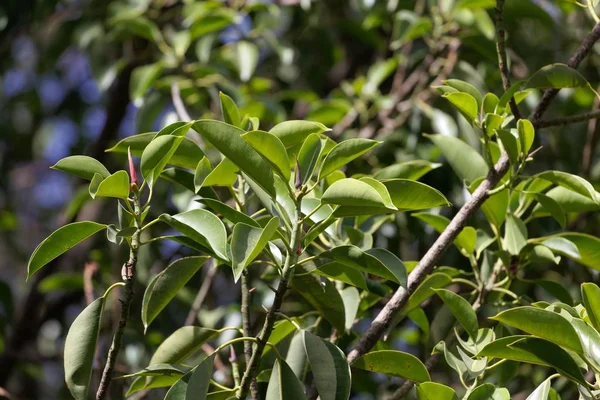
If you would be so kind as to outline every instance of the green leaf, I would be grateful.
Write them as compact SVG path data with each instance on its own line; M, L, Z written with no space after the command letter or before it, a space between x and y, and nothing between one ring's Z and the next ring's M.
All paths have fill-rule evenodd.
M345 312L346 330L350 331L353 325L359 308L360 300L360 294L356 288L352 287L347 287L342 290L341 295L344 305Z
M261 228L260 224L250 217L243 213L234 209L226 204L214 199L203 198L198 200L197 201L205 205L211 209L217 214L235 224L239 223L243 223L251 226L257 228Z
M339 262L329 262L321 265L316 269L310 272L315 274L346 283L353 286L366 290L369 290L363 273L359 270L351 268L344 264Z
M482 107L482 114L486 115L487 114L495 114L495 111L497 106L499 102L499 98L493 93L489 92L491 93L487 93L483 98L482 103L481 109Z
M457 138L438 134L439 135L424 135L428 138L441 150L442 154L447 160L451 167L461 180L466 180L468 184L472 183L478 178L486 175L488 171L487 163L479 153L465 142Z
M359 358L353 362L352 367L358 368L387 375L400 377L412 381L419 383L431 380L429 373L426 368L420 360L411 354L392 350L382 350L368 353Z
M118 377L118 379L130 378L135 377L145 377L168 376L175 376L180 377L188 372L189 368L184 367L165 363L159 364L152 364L145 368L141 370L134 373L125 375Z
M458 397L454 390L451 388L442 384L434 382L424 382L416 386L417 395L419 400L458 400Z
M198 163L204 156L203 152L194 142L184 137L183 140L177 148L175 152L167 163L172 165L191 169L195 169ZM141 156L144 150L156 135L155 133L145 133L128 137L120 141L115 146L105 151L126 154L129 147L131 150L131 154L135 156Z
M528 396L526 400L548 400L549 392L550 394L551 383L551 379L546 379Z
M214 353L206 358L197 366L183 376L170 388L165 397L165 400L178 400L191 398L206 399L214 366L214 360L217 353Z
M88 180L92 180L95 174L99 174L102 178L106 178L111 175L104 165L92 157L78 155L76 156L69 156L58 161L51 169L62 171L82 178Z
M244 269L248 267L253 260L258 257L274 234L279 226L279 217L272 217L264 228L258 228L240 222L234 226L231 241L231 262L234 275L234 281L237 282L241 276Z
M375 178L379 180L394 179L398 179L417 180L432 170L440 167L442 165L423 160L413 160L406 162L395 164L377 171L374 175Z
M592 185L587 181L579 176L560 171L546 171L534 176L543 179L573 191L592 200L597 203L597 193Z
M193 181L194 179L194 190L197 194L203 186L207 178L213 170L210 161L207 157L203 157L199 162L195 170L194 176Z
M376 207L390 210L395 212L396 208L391 204L391 200L387 201L383 198L378 190L363 180L359 180L351 178L345 178L337 181L330 185L323 194L321 201L325 204L335 204L344 206L365 207ZM389 199L389 194L386 195Z
M158 78L162 74L163 68L162 62L156 62L156 63L138 67L132 72L129 90L131 100L136 104L140 104L145 94Z
M266 396L269 400L306 400L303 383L299 381L295 374L286 362L278 359L275 362L268 385Z
M567 232L565 233L557 234L550 237L536 238L535 241L540 242L550 248L556 253L566 256L588 267L598 270L600 270L600 265L597 264L600 257L600 241L597 237L581 233ZM557 242L560 238L564 241ZM572 248L574 243L576 250ZM557 247L558 243L561 245Z
M503 121L504 121L504 118L496 114L485 114L484 124L486 133L488 137L492 137L496 131L501 126Z
M582 385L586 385L585 379L578 365L569 354L561 347L555 344L539 338L525 338L511 345L511 347L520 349L530 353L543 360L544 362L553 367L562 375Z
M433 289L442 288L451 284L452 282L452 277L442 272L435 272L426 277L423 281L411 295L403 312L405 314L418 306L435 293Z
M224 260L228 260L226 246L227 236L225 227L221 221L214 215L207 210L196 209L172 216L165 214L160 215L159 219L170 225L186 236L200 244L212 249L218 257Z
M439 296L457 319L458 321L473 340L477 339L477 333L479 328L476 314L469 302L462 297L446 289L434 289L435 293Z
M150 361L150 365L155 364L167 363L172 364L180 364L200 350L202 345L214 339L219 335L219 331L211 329L194 326L185 326L178 329L174 332L162 342L152 356Z
M495 385L488 383L484 383L473 390L469 395L466 400L490 400L494 399L493 395L496 389Z
M407 277L406 269L401 260L397 258L394 254L384 249L371 249L363 252L360 248L352 245L343 245L321 253L319 257L333 260L352 268L387 279L406 287Z
M286 182L290 180L291 173L290 160L283 144L279 138L271 133L257 130L242 134L242 138L248 143L268 162L269 162Z
M533 143L535 136L535 130L532 123L526 119L521 119L517 122L517 126L521 149L524 154L527 155Z
M516 217L512 214L507 214L506 218L504 242L507 250L510 254L514 255L518 255L523 247L527 244L527 229L525 224L520 218Z
M526 88L547 89L551 89L587 87L589 84L585 78L577 71L564 64L557 63L545 66L533 74L526 83Z
M364 154L374 147L382 143L374 140L358 138L346 140L338 144L328 153L323 162L318 179L319 181L334 171L345 165Z
M547 292L551 295L556 298L560 301L568 305L573 305L573 300L568 290L560 283L548 280L539 279L532 282L541 287Z
M292 120L280 123L274 126L269 132L273 134L279 138L286 148L289 148L304 142L307 137L312 134L319 134L331 130L321 123L309 121L297 120Z
M600 334L595 329L579 318L572 318L571 322L580 339L584 351L583 353L586 359L596 370L600 368Z
M382 182L390 195L393 205L401 211L418 210L452 205L441 192L425 184L411 180L401 179L391 179Z
M106 229L107 225L97 223L89 221L81 221L68 224L56 230L39 244L33 252L29 260L27 268L28 273L27 280L38 270L85 239L102 230Z
M141 157L141 170L142 176L152 184L156 183L156 178L159 176L171 157L175 152L182 141L182 138L170 135L166 135L162 136L159 136L153 140L144 150Z
M510 196L509 190L505 189L489 197L482 205L481 209L487 220L499 230L505 220L507 213L507 209L509 204ZM472 194L479 185L480 185L484 178L482 177L474 181L469 187L469 190Z
M303 337L304 347L310 364L318 394L322 400L346 400L350 397L351 383L351 371L343 352L335 345L318 337L307 331L303 331Z
M514 336L508 336L497 339L485 346L476 356L479 357L498 358L546 366L546 362L534 355L519 348L511 347L512 344L529 337L525 335L516 335Z
M501 141L503 147L509 156L510 160L513 164L517 162L521 153L519 138L515 137L511 132L501 129L497 129L496 132Z
M561 205L552 198L542 193L531 193L534 198L538 202L544 207L545 211L549 212L552 217L558 222L560 226L564 229L566 225L566 215ZM523 192L528 194L530 192Z
M274 180L270 165L240 136L244 131L231 125L219 121L207 120L201 120L193 123L193 129L208 141L250 177L264 190L274 198L275 194Z
M454 243L459 249L463 249L467 254L472 254L475 250L477 238L477 232L474 227L466 226L459 234L454 241ZM444 231L450 222L450 220L440 215L425 213L414 213L410 215L415 217L432 226L436 231L440 233Z
M235 103L232 98L222 92L219 93L221 109L223 121L227 123L236 127L242 128L240 116L239 111Z
M203 187L218 186L231 187L236 182L239 175L239 169L230 159L225 157L221 161L207 176L203 183Z
M559 186L551 189L544 194L558 203L565 213L576 212L595 211L599 209L600 207L595 201L585 196L583 196L564 187ZM541 204L534 208L531 215L534 217L539 217L549 215L549 211L544 209Z
M179 259L172 263L166 268L158 274L149 282L143 298L141 315L145 330L156 317L167 305L196 273L209 257L187 257Z
M327 279L321 279L311 274L299 275L294 277L292 284L295 290L324 317L323 318L330 322L332 326L340 332L345 331L345 315L344 304L340 294L333 284Z
M64 359L65 381L70 392L75 400L87 400L89 395L90 383L101 322L101 318L105 303L106 298L111 290L118 285L113 285L107 290L103 296L95 300L86 307L77 317L73 322L70 327L65 340L64 349Z
M568 320L557 313L529 306L518 307L504 311L490 318L500 322L549 341L565 347L579 353L583 352L580 340L576 332Z
M442 81L445 85L449 86L455 89L459 92L467 93L476 100L479 108L481 108L482 104L482 95L476 87L467 82L456 79L448 79L443 81Z
M323 144L321 139L320 134L310 134L303 143L297 156L299 166L301 181L303 184L310 181L320 157L323 148Z
M478 111L479 107L477 101L474 97L467 93L455 92L457 93L447 93L442 96L453 104L462 115L466 118L469 123L473 123L477 119Z
M504 111L512 98L514 97L516 93L520 91L522 85L523 85L524 81L517 81L502 95L496 108L497 112L500 113Z
M308 366L308 359L304 345L303 330L298 330L292 337L285 357L285 361L300 381L304 380Z
M101 175L97 174L95 175L90 184L89 189L90 196L94 199L97 197L112 197L127 200L130 190L130 178L126 171L121 170L103 179Z
M590 282L586 282L581 285L582 300L586 310L591 323L597 331L600 330L600 288L595 284Z

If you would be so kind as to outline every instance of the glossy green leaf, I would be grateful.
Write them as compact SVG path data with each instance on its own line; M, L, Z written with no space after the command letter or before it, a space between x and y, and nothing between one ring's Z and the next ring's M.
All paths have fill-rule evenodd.
M133 102L139 104L146 93L162 73L164 67L161 61L156 63L138 67L132 72L130 84L130 97Z
M557 253L570 258L588 267L598 270L600 269L598 262L600 258L600 239L594 236L582 233L568 232L557 234L550 237L540 238L534 240L540 241ZM577 249L572 249L574 244ZM556 241L562 239L564 241Z
M214 339L219 335L219 331L211 329L194 326L185 326L178 329L165 339L162 342L152 356L150 361L150 365L155 364L167 363L174 364L180 364L200 350L202 345Z
M557 201L550 197L542 193L532 193L533 197L543 206L545 211L546 211L558 222L560 226L564 229L566 225L566 216L565 212L562 207Z
M95 174L99 174L102 178L110 177L110 173L102 163L91 157L80 155L70 156L58 161L51 169L62 171L91 181Z
M360 301L360 294L356 288L352 287L346 287L341 291L341 295L344 305L345 312L346 330L350 331L352 327L356 318L359 307Z
M577 71L564 64L557 63L544 66L530 77L526 84L526 88L545 89L551 89L587 87L589 85L586 79Z
M357 247L352 245L343 245L324 252L319 255L320 258L327 258L352 268L385 278L406 287L407 277L406 269L401 260L397 258L394 254L384 249L372 249L364 251Z
M285 361L277 359L275 362L268 385L266 396L269 400L306 400L303 383L300 382L290 367Z
M338 262L330 262L321 265L316 269L310 272L315 274L346 283L353 286L366 290L368 290L367 282L363 273L359 270L352 268L350 268L345 264Z
M497 129L501 126L504 119L500 116L496 114L486 114L485 117L484 121L485 127L485 131L488 136L488 137L492 137L496 132Z
M98 298L88 305L77 317L73 322L70 327L65 340L64 349L64 359L65 381L68 388L71 394L75 400L87 400L89 396L91 378L92 374L97 343L100 330L102 313L105 305L106 298L111 290L118 285L112 285L103 296Z
M238 178L239 174L239 169L231 160L227 158L223 158L220 163L216 165L216 166L206 177L202 185L206 187L215 186L219 186L230 187L234 185Z
M433 208L447 206L451 205L444 195L436 189L422 183L410 180L402 179L391 179L382 182L390 195L393 205L402 211L416 210Z
M328 321L340 332L345 331L345 315L344 304L340 294L333 284L327 279L321 279L311 274L295 276L292 282L294 289Z
M318 394L322 400L346 400L350 397L351 381L351 371L343 352L335 345L318 337L307 331L303 331L303 338L304 346L313 375Z
M494 341L486 345L477 355L479 357L487 357L491 359L495 358L504 359L546 366L546 362L534 355L521 349L513 347L511 345L523 339L531 337L524 335L516 335L514 336L508 336L494 340Z
M526 338L512 344L511 347L520 349L530 353L543 360L544 362L553 367L560 373L570 379L578 383L585 385L585 379L578 365L569 354L562 348L555 344L539 338Z
M457 320L473 340L476 340L477 334L479 328L476 314L471 305L467 300L451 291L444 289L434 289L435 293L442 299L444 303L450 310Z
M235 224L239 223L243 223L259 229L261 225L253 219L245 214L237 210L218 200L212 199L204 198L197 201L205 205L212 210L217 214Z
M323 147L323 143L319 134L310 134L303 143L297 156L298 163L300 172L301 182L306 183L310 181L320 158Z
M194 142L184 137L183 140L167 163L172 165L191 169L195 169L198 163L204 156L203 152ZM155 133L145 133L128 137L120 141L115 146L105 151L126 154L129 147L131 150L131 154L135 156L142 156L143 152L156 135Z
M165 397L165 400L177 400L197 398L200 399L206 399L214 366L215 352L213 354L204 359L201 363L183 376L170 388Z
M466 400L493 400L494 398L493 396L496 388L493 384L487 383L483 383L485 384L480 385L473 390L469 395Z
M526 306L509 309L489 318L500 322L549 341L565 347L579 353L583 351L578 335L568 320L557 313L529 306Z
M346 140L338 144L328 153L323 162L319 175L318 180L322 179L334 171L345 165L364 154L374 147L380 144L380 142L374 140L358 138Z
M65 225L55 231L40 243L33 252L29 260L27 268L27 277L28 279L38 270L56 258L92 235L106 228L106 225L88 221L76 222Z
M488 171L487 163L479 153L465 142L457 138L438 134L439 135L426 135L440 150L454 171L461 180L466 180L469 184L473 182L478 178L486 175Z
M548 400L549 392L550 394L551 383L551 379L546 379L528 396L526 400Z
M187 257L179 259L172 263L166 268L154 277L149 283L143 297L141 317L146 331L148 326L196 273L209 257Z
M489 92L483 97L482 102L481 108L482 110L482 114L486 115L487 114L494 114L497 106L499 102L499 98L493 93Z
M227 123L236 127L242 128L241 124L241 120L239 111L233 99L221 91L219 94L221 110L223 118L223 121Z
M442 81L445 85L449 86L455 89L459 92L467 93L476 100L479 108L481 107L482 103L482 95L476 87L467 82L461 80L455 79L449 79Z
M126 171L121 170L103 179L100 174L95 175L90 184L89 189L90 196L94 199L97 197L109 197L120 198L126 200L128 197L130 190L130 178Z
M329 131L330 129L318 122L298 120L289 120L275 125L269 132L273 134L279 138L286 148L288 148L301 143L311 134L320 134Z
M521 219L517 217L512 214L508 214L506 217L504 241L506 248L509 253L514 255L518 255L523 247L527 244L527 228L525 224Z
M477 238L477 231L472 227L466 226L459 234L454 241L455 245L464 250L468 254L472 254L475 249ZM432 226L436 231L440 233L444 231L450 222L450 220L440 215L425 213L414 213L410 215L415 217Z
M576 212L595 211L600 209L600 206L593 200L588 197L579 194L561 186L557 186L546 192L545 195L555 201L562 208L565 213ZM532 217L539 217L549 215L549 211L544 209L541 204L532 209Z
M201 120L193 123L193 129L220 151L224 156L228 158L244 172L254 180L260 187L273 197L275 196L274 178L269 163L265 160L240 136L244 131L231 125L219 121L207 120Z
M526 119L521 119L517 122L517 126L521 149L526 155L529 151L533 143L535 136L535 130L532 123Z
M535 176L535 177L547 180L553 183L573 191L590 199L597 203L597 193L592 185L587 181L579 176L560 171L545 171Z
M400 377L409 380L419 383L431 380L429 373L426 368L420 360L411 354L393 350L382 350L368 353L359 358L353 362L352 367L358 368L387 375Z
M233 230L231 241L231 261L235 282L237 282L241 276L244 269L248 267L253 260L258 257L274 234L279 226L279 217L272 217L264 228L258 228L242 223L237 223Z
M468 93L457 92L455 93L446 93L443 97L453 104L460 113L466 118L468 122L473 123L477 118L479 108L476 99Z
M452 283L452 277L442 272L435 272L425 278L421 284L417 287L411 295L403 312L403 313L407 313L418 306L435 293L434 289L446 287Z
M266 161L270 163L285 181L289 181L291 175L290 160L283 144L279 138L271 133L257 130L242 134L242 138L254 148Z
M591 323L597 331L600 331L600 288L595 284L590 282L586 282L581 285L581 290L582 300L586 310Z
M434 382L424 382L416 386L417 396L419 400L458 400L458 397L454 390L451 388L442 384Z
M583 349L583 353L587 361L596 369L600 369L600 334L595 329L579 318L572 318L571 322L580 339Z
M213 170L210 161L207 157L203 157L199 162L195 170L193 179L194 183L194 188L196 194L202 187L207 178Z
M521 152L519 138L515 137L512 133L506 130L501 129L497 129L496 132L501 142L504 149L507 153L512 164L516 163L519 159Z
M433 163L423 160L414 160L401 163L395 164L377 171L374 176L377 180L398 179L417 180L432 170L440 167L442 165L438 163Z
M145 148L142 154L140 168L143 177L153 185L156 181L157 177L161 174L164 168L181 143L183 138L170 135L163 135L156 138Z
M152 364L145 368L141 370L131 374L124 375L119 377L119 379L137 377L145 377L168 376L175 376L180 377L188 372L189 368L184 367L165 363L160 364Z
M541 287L550 294L557 299L562 302L568 305L573 305L573 300L568 290L561 283L548 280L539 279L532 282Z
M509 190L505 189L489 197L482 205L481 209L487 220L499 230L505 220L507 213L507 209L509 204L510 196ZM481 177L474 181L469 187L469 190L472 194L485 178Z
M351 178L347 178L336 181L329 186L322 196L321 201L326 204L334 204L348 206L366 207L368 206L389 209L388 204L377 190L366 182ZM394 211L395 207L389 210Z
M199 209L196 209L172 216L165 214L160 215L159 219L170 225L189 238L203 245L212 249L218 257L224 260L228 260L226 248L227 235L223 223L213 214L208 211Z
M497 108L497 112L501 113L506 109L510 101L516 94L516 93L520 91L522 85L523 85L524 81L518 81L513 83L511 87L500 97L499 102ZM510 111L510 109L506 110Z

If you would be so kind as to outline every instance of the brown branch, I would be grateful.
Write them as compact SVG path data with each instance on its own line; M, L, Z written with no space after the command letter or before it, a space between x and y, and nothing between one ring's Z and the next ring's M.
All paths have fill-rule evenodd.
M87 262L84 267L83 279L84 283L84 292L86 300L87 305L91 304L94 300L93 281L93 277L98 269L98 264L95 262Z
M250 321L250 292L248 270L244 270L241 279L241 303L242 325L244 336L249 337L251 336ZM247 365L250 364L252 356L252 343L249 341L244 341L244 347L245 361ZM255 377L251 380L250 389L252 400L259 400L259 391L257 382Z
M539 121L537 125L539 128L543 128L555 126L561 126L565 125L593 120L600 118L600 110L596 110L589 112L575 115L546 120Z
M489 195L488 191L494 188L499 181L508 171L510 164L507 154L503 153L493 169L489 171L486 177L472 195L470 199L458 212L446 228L419 262L415 269L409 275L407 288L400 287L374 320L370 328L364 333L359 342L348 355L348 361L351 363L370 350L389 328L395 316L406 304L409 297L436 265L442 255L462 230L469 218L478 210ZM593 45L600 37L600 22L586 37L576 52L569 61L569 66L575 69L590 52ZM542 99L532 114L531 121L536 129L538 128L539 121L547 109L558 91L557 89L551 89L556 91L549 100ZM547 96L548 90L543 97Z
M187 316L184 325L193 325L196 320L199 311L210 290L213 281L216 275L217 269L216 261L213 258L211 264L205 275L201 286Z

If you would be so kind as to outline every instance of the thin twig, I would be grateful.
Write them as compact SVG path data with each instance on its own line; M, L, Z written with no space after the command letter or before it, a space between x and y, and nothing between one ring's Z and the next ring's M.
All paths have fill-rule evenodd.
M505 39L506 33L503 27L503 9L505 0L497 0L496 3L495 17L496 37L496 47L498 58L498 64L504 90L507 91L511 86L510 76L508 70ZM509 102L511 111L516 119L521 119L521 115L515 100L512 97Z
M109 350L106 363L96 395L96 400L102 400L106 396L112 377L112 372L115 366L119 352L122 346L122 342L125 328L129 319L130 309L133 297L133 289L140 237L139 229L141 225L140 217L141 213L141 209L138 192L134 193L134 219L137 230L131 238L129 261L123 266L122 277L125 282L125 294L123 302L122 300L120 319Z
M211 261L208 271L207 271L201 286L191 307L189 311L185 321L185 325L193 325L197 318L199 312L210 290L213 281L216 275L217 269L216 261L212 258Z
M173 81L171 85L171 96L174 107L177 114L180 119L185 122L189 122L193 121L193 120L187 111L181 96L179 87L176 81ZM203 143L201 137L198 133L191 129L187 133L186 137L193 141L195 143L201 148L203 148Z
M84 267L83 279L84 287L84 292L86 300L86 304L89 305L94 301L93 278L94 275L98 269L98 264L95 262L87 262Z
M538 126L541 128L566 125L576 123L590 121L600 118L600 110L597 110L589 112L575 115L539 121Z
M248 270L244 270L241 279L241 303L242 325L244 336L252 336L250 326L250 292ZM247 365L251 362L252 354L252 343L247 340L244 344L245 361ZM251 381L250 389L252 400L259 400L259 395L258 386L255 377Z
M409 297L436 265L442 255L462 230L469 218L478 210L489 195L488 191L494 188L499 181L508 171L510 164L507 154L503 153L493 169L489 171L486 177L465 204L458 212L444 231L429 249L409 276L407 288L400 287L373 321L372 325L363 335L358 343L348 355L348 361L351 363L371 349L389 328L395 316L403 309ZM586 37L576 52L569 61L569 66L576 69L581 62L590 52L593 45L600 37L600 24L596 24L594 28ZM536 129L540 120L558 91L548 100L542 100L533 112L530 119Z

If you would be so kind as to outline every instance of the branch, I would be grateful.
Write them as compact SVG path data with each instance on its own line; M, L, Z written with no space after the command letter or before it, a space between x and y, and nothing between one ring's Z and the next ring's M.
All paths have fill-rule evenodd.
M597 110L586 113L546 120L539 121L537 126L540 128L555 126L561 126L575 123L584 122L600 118L600 110Z
M176 81L173 81L171 85L171 96L174 107L177 114L180 119L185 122L189 122L193 121L186 109L180 93L180 89ZM200 135L191 129L186 136L188 138L198 145L199 147L203 149L203 143ZM192 134L193 131L196 134Z
M496 49L498 57L498 65L504 89L506 91L511 87L511 83L508 69L506 51L505 39L506 33L503 27L503 9L505 0L497 0L495 13L496 17L495 19L496 35ZM511 97L509 103L511 111L516 119L521 119L521 115L515 100Z
M244 269L241 279L241 303L242 325L244 336L251 336L250 327L250 293L248 271ZM250 364L252 356L252 343L248 341L244 341L244 352L246 365ZM252 400L259 400L259 392L257 383L255 378L251 380L250 389Z
M201 307L208 294L213 281L217 271L217 265L216 261L212 258L212 262L204 278L201 286L187 316L185 321L185 325L193 325L197 317Z
M489 171L486 177L472 195L470 199L458 212L444 231L438 238L420 261L416 267L409 275L407 288L400 287L374 320L370 328L364 333L359 342L348 355L348 361L351 363L370 350L383 335L399 311L403 309L409 297L433 269L445 251L462 230L468 220L481 206L489 196L488 191L494 188L500 180L508 171L510 164L507 154L503 153L494 168ZM600 37L600 22L586 37L576 52L569 61L569 66L575 69L590 52L593 45ZM559 89L546 90L543 98L534 111L530 119L535 128L539 128L539 119L543 116ZM546 94L555 91L553 95ZM549 99L543 100L550 95Z
M134 214L135 226L137 230L133 235L131 239L130 252L129 259L123 267L122 274L122 278L125 282L125 296L122 302L120 317L117 329L114 335L108 354L106 363L96 395L96 400L102 400L106 396L112 377L112 372L114 369L122 344L124 332L126 326L129 318L131 305L133 298L133 288L139 245L141 221L141 209L139 197L139 193L135 191L133 196L134 200Z

